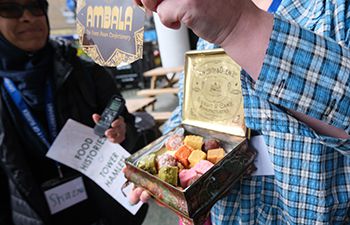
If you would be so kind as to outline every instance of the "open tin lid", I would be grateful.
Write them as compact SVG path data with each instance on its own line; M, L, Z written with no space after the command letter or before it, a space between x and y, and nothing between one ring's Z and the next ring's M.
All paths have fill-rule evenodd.
M194 51L186 51L185 68L184 96L182 118L182 123L185 124L242 137L246 136L246 128L244 118L243 100L240 77L241 67L236 63L225 53L223 49L214 49L216 50Z

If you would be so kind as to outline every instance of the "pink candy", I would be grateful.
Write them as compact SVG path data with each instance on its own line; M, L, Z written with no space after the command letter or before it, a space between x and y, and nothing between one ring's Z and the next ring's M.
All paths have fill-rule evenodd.
M198 162L193 168L197 173L201 174L201 175L205 173L213 166L214 166L214 164L206 160L202 160Z
M193 180L193 177L194 179L197 175L197 172L193 169L184 169L180 171L179 175L180 183L183 188L186 188L189 184L189 182Z
M195 181L202 175L210 169L214 164L206 160L202 160L196 164L193 168L189 169L183 169L179 174L180 183L183 188L185 188L192 184Z
M169 137L170 138L166 141L165 145L168 151L169 150L177 150L182 144L183 146L183 136L175 134L173 136Z

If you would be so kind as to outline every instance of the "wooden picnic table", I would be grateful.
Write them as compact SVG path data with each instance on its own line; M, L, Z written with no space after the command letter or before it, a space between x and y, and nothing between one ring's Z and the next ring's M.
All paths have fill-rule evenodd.
M154 103L156 102L156 98L152 97L147 97L149 98L139 98L125 99L126 103L126 106L129 112L132 113L139 111L145 111L146 107L151 106L152 106L152 111L149 112L150 114L154 119L158 125L159 125L164 122L171 116L172 112L154 112Z
M162 67L158 67L145 72L143 74L144 77L151 77L151 82L150 89L155 89L157 88L157 84L156 83L158 78L166 78L164 79L168 82L167 83L163 88L170 87L172 87L175 82L176 84L177 80L175 77L176 73L181 72L183 71L184 67L182 66L179 66L175 67L170 67L166 68ZM170 78L166 75L171 74Z
M182 65L177 67L170 67L166 68L162 67L158 67L145 72L143 74L144 77L150 77L151 81L150 88L141 90L137 92L137 96L144 96L145 99L150 98L155 98L155 96L163 94L177 94L179 89L172 86L179 80L174 76L178 73L183 71L184 67ZM162 123L167 120L170 116L172 112L154 112L154 101L152 104L152 111L149 112L153 117L158 124ZM160 87L157 87L157 79L165 79L166 84ZM168 73L170 75L168 78Z
M138 98L126 99L126 106L129 112L131 113L139 111L145 111L146 107L151 106L152 106L152 110L155 102L156 102L156 98L152 97L148 97L146 98Z

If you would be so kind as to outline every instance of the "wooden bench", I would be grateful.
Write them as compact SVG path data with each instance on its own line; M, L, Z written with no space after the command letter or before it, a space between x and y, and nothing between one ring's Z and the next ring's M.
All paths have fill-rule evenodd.
M170 117L172 113L173 112L157 112L151 111L153 112L149 112L157 123L159 124L163 123L170 118Z
M152 106L152 110L154 110L154 103L156 102L156 98L150 97L147 98L140 98L126 99L126 106L129 112L132 113L138 111L145 111L146 107Z
M172 87L178 80L179 79L175 77L176 73L181 72L182 72L184 67L183 66L179 66L177 67L170 67L166 68L162 67L158 67L145 72L143 74L144 77L151 77L151 82L150 89L156 89L156 83L158 78L165 78L165 79L167 83L164 88L168 87ZM166 75L171 74L170 78Z
M164 88L160 89L146 89L138 91L137 94L138 96L151 97L161 94L177 94L179 90L178 88Z

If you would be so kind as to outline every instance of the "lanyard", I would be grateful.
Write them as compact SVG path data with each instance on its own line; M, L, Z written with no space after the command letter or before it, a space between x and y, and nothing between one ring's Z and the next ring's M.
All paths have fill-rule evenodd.
M22 96L20 92L13 82L13 81L7 78L4 78L4 85L11 98L22 115L25 120L34 132L45 145L48 149L51 145L51 142L54 140L58 133L54 107L52 90L50 81L49 80L46 82L45 93L45 109L49 132L49 138L45 133L43 128L39 122L34 116L31 112L28 106ZM61 179L63 176L62 172L58 163L56 165L58 170L59 175Z

